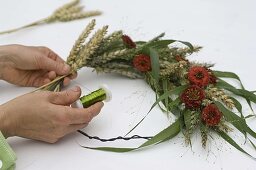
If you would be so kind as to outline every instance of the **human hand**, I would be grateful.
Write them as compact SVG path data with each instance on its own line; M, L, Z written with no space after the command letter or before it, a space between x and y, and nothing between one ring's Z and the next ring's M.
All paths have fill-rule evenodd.
M16 136L43 141L50 143L54 143L67 134L86 127L89 122L98 114L103 106L102 102L97 103L87 109L71 108L70 105L78 99L81 94L81 90L78 86L69 90L60 92L46 92L48 91L30 93L16 98L0 106L0 129L5 137Z
M50 82L54 79L59 75L66 75L70 73L70 67L55 53L47 47L37 47L17 45L7 45L5 46L0 46L0 75L2 79L8 82L16 85L25 86L29 86L38 87ZM76 74L74 74L65 78L63 84L65 86L69 84L70 80L76 77Z

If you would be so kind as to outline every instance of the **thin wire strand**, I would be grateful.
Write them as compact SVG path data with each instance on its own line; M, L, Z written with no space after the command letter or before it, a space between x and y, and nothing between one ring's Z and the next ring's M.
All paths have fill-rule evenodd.
M77 132L78 132L84 136L88 137L90 139L99 140L97 141L105 142L109 142L119 140L124 140L126 141L136 139L140 139L149 140L153 137L152 136L142 137L144 136L134 135L130 137L124 137L120 136L113 138L106 139L98 137L99 136L91 136L84 132L80 130L77 130ZM85 86L74 80L73 80L75 83L91 92L92 90Z
M90 139L98 140L99 141L103 142L107 142L119 140L126 140L126 141L134 139L143 139L148 140L152 138L152 136L147 137L143 137L138 135L136 135L129 137L124 137L120 136L113 138L106 139L98 137L99 136L91 136L84 132L80 130L76 131L83 135L89 138Z

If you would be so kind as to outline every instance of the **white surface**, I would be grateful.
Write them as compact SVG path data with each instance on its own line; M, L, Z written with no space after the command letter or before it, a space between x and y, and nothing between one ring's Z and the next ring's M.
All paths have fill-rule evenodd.
M167 38L184 40L206 47L199 53L190 59L217 63L215 69L233 71L240 75L245 87L252 91L256 89L255 69L256 9L256 0L160 0L156 1L142 0L88 0L82 2L90 9L99 9L104 11L104 15L97 18L97 28L106 24L110 24L110 31L122 29L134 39L149 39L162 32L166 32ZM17 170L53 170L60 169L64 170L71 169L122 169L126 170L135 169L159 169L164 170L195 169L199 170L204 169L210 170L223 169L242 170L240 169L252 170L256 169L256 162L238 151L218 137L213 135L215 140L211 139L207 150L202 149L200 145L200 137L198 133L193 140L193 150L184 146L182 134L168 142L146 150L120 154L82 149L79 145L96 146L106 145L83 137L77 133L66 137L61 141L53 145L15 137L8 140L18 157L17 164ZM72 84L78 84L84 87L84 92L97 89L98 85L103 83L108 84L113 94L113 100L106 104L101 114L84 130L90 134L106 137L112 137L125 134L147 111L154 101L154 94L143 80L132 80L114 75L97 75L89 69L79 71L79 78ZM0 44L10 44L15 43L29 45L43 45L51 48L64 58L67 56L74 42L90 19L67 23L46 25L29 29L8 35L0 36ZM54 1L50 0L7 0L0 0L0 30L16 27L47 16L57 7L69 1L65 0ZM136 134L147 135L155 134L168 125L170 120L156 107L142 125L136 130ZM0 81L1 104L32 89L16 87ZM115 142L108 144L112 146L136 146L143 141L129 143ZM255 150L250 147L244 147L251 153L256 156ZM238 133L234 133L233 137L237 140L243 137ZM256 131L256 124L255 120L249 123ZM238 142L242 144L242 139Z

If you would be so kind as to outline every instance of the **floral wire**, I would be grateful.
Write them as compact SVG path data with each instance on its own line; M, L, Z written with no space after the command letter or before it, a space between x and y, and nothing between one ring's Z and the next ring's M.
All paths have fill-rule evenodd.
M89 139L93 139L98 140L102 142L106 142L120 140L126 140L126 141L134 139L143 139L148 140L152 138L151 136L149 137L144 137L137 135L136 135L129 137L123 137L119 136L115 138L111 138L107 139L100 138L96 136L91 136L84 132L80 130L76 131L83 135L89 138Z

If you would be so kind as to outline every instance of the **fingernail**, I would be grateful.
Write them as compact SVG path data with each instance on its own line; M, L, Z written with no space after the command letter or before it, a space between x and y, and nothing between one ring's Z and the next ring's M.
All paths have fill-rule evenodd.
M65 65L63 69L65 73L68 73L70 70L70 66L66 64Z
M75 92L79 92L80 90L81 89L77 86L74 87L70 89Z

